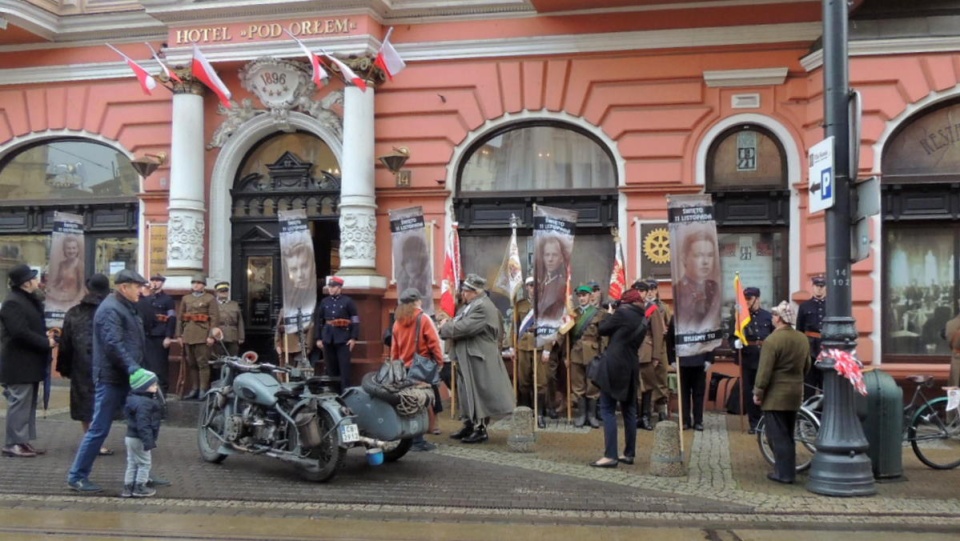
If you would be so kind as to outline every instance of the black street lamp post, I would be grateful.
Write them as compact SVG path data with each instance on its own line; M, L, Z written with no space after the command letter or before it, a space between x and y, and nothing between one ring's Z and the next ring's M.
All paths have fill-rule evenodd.
M852 316L851 275L851 198L850 129L849 112L850 96L847 49L848 17L846 0L823 0L824 33L823 37L825 137L834 136L834 205L826 210L826 266L828 291L822 337L823 350L836 349L849 352L855 348L857 336L855 321ZM832 496L868 496L876 493L870 459L867 455L868 444L856 414L852 385L838 376L832 359L818 365L824 373L824 397L822 423L806 489L814 493Z

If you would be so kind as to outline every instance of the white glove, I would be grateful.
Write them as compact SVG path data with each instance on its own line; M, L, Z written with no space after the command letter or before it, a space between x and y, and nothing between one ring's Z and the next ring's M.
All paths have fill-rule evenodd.
M711 362L707 361L704 364L704 371L707 372L708 372L712 364Z
M734 344L734 348L738 350L743 348L743 345L740 339L735 339Z

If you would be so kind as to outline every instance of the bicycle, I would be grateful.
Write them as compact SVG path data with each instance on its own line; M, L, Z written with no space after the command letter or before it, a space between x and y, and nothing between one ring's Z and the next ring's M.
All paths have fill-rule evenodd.
M917 458L930 468L945 470L960 467L960 410L947 410L948 398L943 396L929 400L922 389L934 387L934 377L929 375L911 375L905 379L917 385L911 400L903 409L903 423L902 442L909 442ZM808 468L816 449L815 444L820 425L822 395L817 395L805 401L798 415L796 437L798 448L797 471L802 471ZM758 440L763 456L770 464L774 464L772 451L758 423ZM814 417L815 422L810 420L810 416Z

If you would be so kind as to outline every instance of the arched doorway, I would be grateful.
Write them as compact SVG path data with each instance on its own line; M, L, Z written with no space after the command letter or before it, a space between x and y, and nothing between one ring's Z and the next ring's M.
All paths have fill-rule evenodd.
M336 156L324 141L311 133L294 132L271 134L253 146L240 163L231 191L232 201L231 266L235 297L241 304L247 329L246 349L251 349L268 359L275 355L273 340L277 318L282 302L278 211L290 209L305 209L310 222L318 280L337 272L340 265L339 256L340 234L339 226L340 170Z

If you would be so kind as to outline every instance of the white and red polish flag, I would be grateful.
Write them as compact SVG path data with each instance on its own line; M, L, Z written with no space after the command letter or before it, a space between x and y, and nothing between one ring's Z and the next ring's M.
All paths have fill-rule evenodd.
M351 68L341 61L328 53L323 52L324 56L331 60L338 68L346 81L352 82L356 86L362 90L360 91L365 91L367 87L366 82L354 72Z
M456 314L456 305L455 294L459 288L461 272L460 263L460 253L459 238L456 225L454 225L447 240L441 286L440 309L452 317Z
M158 63L164 73L168 79L181 83L183 82L176 73L170 70L166 64L161 59L156 51L149 42L145 42L145 46L146 44L150 50L153 57Z
M228 109L232 108L230 101L232 94L228 88L221 80L212 66L204 56L195 43L193 49L193 58L191 70L193 75L202 82L217 95L222 105Z
M105 45L121 56L133 71L137 78L143 91L148 95L152 95L152 90L156 88L157 82L149 72L129 57L108 43Z
M313 68L313 75L312 80L318 88L323 86L325 80L329 78L329 75L323 67L317 54L312 52L303 42L287 30L284 30L291 38L295 40L309 60Z
M383 70L391 81L395 75L400 73L406 66L406 64L400 55L389 41L393 28L392 26L387 33L375 59L375 64Z
M621 244L619 238L615 238L615 259L611 274L608 292L608 297L613 300L619 300L626 288L626 281L622 250Z

